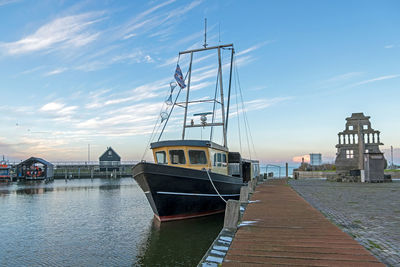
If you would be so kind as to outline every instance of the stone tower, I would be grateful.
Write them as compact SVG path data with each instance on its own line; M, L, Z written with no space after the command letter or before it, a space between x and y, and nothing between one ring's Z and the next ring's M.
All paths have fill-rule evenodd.
M380 141L380 131L375 130L371 127L370 118L362 113L352 113L351 117L346 118L345 130L338 133L337 156L335 161L337 173L346 176L348 175L358 177L362 180L364 175L364 170L368 171L365 175L368 179L365 181L372 181L376 178L383 180L384 163L384 159L383 155L379 149L379 145L384 145ZM371 178L371 170L373 171L372 174L375 178Z

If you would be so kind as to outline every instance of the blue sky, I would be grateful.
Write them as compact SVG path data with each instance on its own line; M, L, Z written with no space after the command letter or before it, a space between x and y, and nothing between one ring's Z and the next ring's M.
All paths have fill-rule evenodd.
M0 124L0 152L13 161L33 156L39 156L52 161L88 160L87 147L91 146L91 159L97 159L108 146L112 146L124 160L140 160L172 81L179 51L202 46L204 31L204 17L208 19L208 44L233 43L237 53L236 62L255 149L251 156L259 158L263 163L291 162L296 158L314 152L322 153L324 161L333 161L336 152L337 132L344 130L345 120L353 112L362 112L371 117L372 127L381 131L382 151L394 146L396 161L400 160L399 116L400 52L400 1L180 1L48 1L0 0L0 90L2 97ZM210 75L212 59L211 55L198 59L194 97L215 86L215 76ZM182 121L179 110L167 130L167 137L180 138ZM240 150L234 113L230 124L228 141L231 150ZM187 72L187 59L181 57L182 72ZM223 56L224 64L230 59L226 51ZM241 134L243 147L246 143L243 128ZM197 139L201 131L189 136ZM243 155L249 153L243 148Z

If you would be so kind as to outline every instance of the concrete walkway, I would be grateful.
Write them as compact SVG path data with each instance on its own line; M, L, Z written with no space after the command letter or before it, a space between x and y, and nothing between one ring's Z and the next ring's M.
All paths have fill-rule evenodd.
M239 228L224 260L223 266L258 266L278 265L329 266L385 266L376 259L371 253L329 221L295 192L282 178L278 180L271 180L257 187L250 204L246 208L241 226Z

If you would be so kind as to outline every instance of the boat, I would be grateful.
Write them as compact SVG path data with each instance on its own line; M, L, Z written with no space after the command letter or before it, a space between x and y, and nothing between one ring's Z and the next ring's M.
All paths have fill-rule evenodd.
M203 48L179 52L178 63L175 72L175 82L170 83L171 93L166 101L167 109L160 114L160 123L163 127L157 141L149 143L153 154L154 163L142 161L133 167L133 177L146 196L156 218L161 222L192 218L224 212L227 201L231 199L238 200L240 196L240 188L259 175L259 163L255 160L247 160L242 158L239 152L230 152L227 145L227 135L231 89L233 56L235 52L233 44L220 45L207 48L206 41ZM190 100L193 57L194 53L200 53L211 50L216 50L218 57L218 72L214 98ZM182 138L169 140L160 140L173 110L178 106L184 108L184 118ZM223 49L230 51L230 60L227 105L225 107L225 100L223 88L221 53ZM193 119L188 123L188 106L194 104L211 103L214 111L192 114L195 118L200 117L200 122L196 123ZM203 129L210 126L210 140L196 139L185 139L186 129L197 127ZM186 77L183 77L179 64L179 58L184 55L190 55ZM222 130L221 145L213 141L213 130L215 126ZM179 94L184 90L186 91L186 101L178 102ZM171 101L174 90L179 84L179 90L176 94L175 101ZM208 116L212 116L212 121L208 123Z
M4 156L2 161L0 161L0 181L7 181L11 180L11 175L10 170L11 172L11 166L4 160Z

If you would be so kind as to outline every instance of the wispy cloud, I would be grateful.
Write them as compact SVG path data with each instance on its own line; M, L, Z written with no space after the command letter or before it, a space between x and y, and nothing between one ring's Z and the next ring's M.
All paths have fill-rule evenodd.
M145 18L149 15L162 8L163 7L175 2L175 0L169 0L163 2L144 11L140 13L133 18L122 26L121 32L122 38L123 39L125 40L133 37L137 35L136 31L143 28L148 27L149 27L154 24L153 23L157 21L157 17L153 16L152 18L146 19Z
M58 102L51 102L44 105L40 108L40 111L49 114L59 116L63 116L70 115L75 112L78 108L78 106L66 106L65 104Z
M393 44L389 44L391 45L385 45L384 47L385 49L389 49L395 47L395 45Z
M196 0L186 5L179 8L175 8L169 11L160 12L157 14L153 14L162 8L167 6L175 2L175 0L168 0L150 8L143 12L137 15L121 27L119 34L123 40L129 39L138 35L141 33L147 32L153 29L157 29L157 31L150 33L150 36L160 36L165 39L168 35L173 33L173 29L170 23L175 19L182 16L197 6L202 3L202 0Z
M86 108L92 109L95 108L99 108L112 105L123 104L121 103L137 102L156 97L162 96L165 92L164 90L168 88L168 85L171 78L166 78L153 82L138 86L133 89L117 94L111 95L106 93L109 91L101 91L100 94L96 94L91 97L92 101L86 105Z
M247 54L256 50L268 44L270 44L276 41L274 40L268 40L263 42L250 47L244 50L240 51L236 53L236 56L239 56Z
M276 97L274 98L268 98L258 99L252 100L245 102L245 104L247 111L259 110L267 108L282 102L285 101L292 99L292 97Z
M277 97L273 98L269 98L255 99L247 101L244 102L244 111L247 112L261 110L265 109L278 104L282 102L287 101L293 99L293 97ZM237 111L233 111L230 116L233 117L237 116ZM243 107L239 107L239 113L243 113Z
M60 74L66 71L68 69L66 68L58 68L56 69L55 69L44 74L44 76L50 76Z
M355 83L350 85L350 87L354 87L358 86L375 82L384 80L393 79L400 77L400 74L395 74L397 75L388 75L382 76L375 78Z
M343 74L337 75L328 79L324 80L323 83L327 83L329 84L334 83L347 81L356 77L358 77L364 73L360 72L348 72Z
M22 0L0 0L0 7L3 6L10 4L17 3L15 2L19 2Z
M91 12L78 15L74 15L58 18L40 27L37 31L30 35L15 42L3 43L1 46L9 55L15 55L39 51L49 51L53 49L76 47L80 47L96 40L99 36L99 32L90 31L90 26L102 20L103 12Z
M143 63L150 63L154 62L153 58L149 55L148 54L144 54L141 50L139 50L132 53L114 56L110 62L111 63L121 62L128 61L126 62Z

